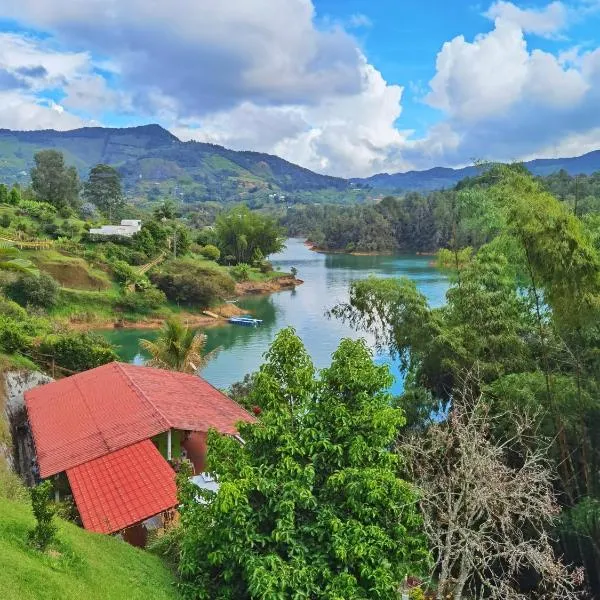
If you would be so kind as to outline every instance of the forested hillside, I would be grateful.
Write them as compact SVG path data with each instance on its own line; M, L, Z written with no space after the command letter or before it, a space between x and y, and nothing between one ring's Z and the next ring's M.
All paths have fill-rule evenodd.
M188 203L212 201L223 202L243 201L254 207L311 203L339 203L346 204L371 200L387 193L450 189L462 179L478 175L478 167L471 166L460 169L437 167L430 170L391 174L385 173L366 178L346 179L319 174L273 155L257 152L231 150L218 145L196 142L183 142L158 124L121 128L88 127L69 131L22 131L0 130L0 183L28 185L34 154L41 149L57 149L64 154L67 164L75 167L82 178L96 163L108 164L118 169L122 177L125 191L130 198L154 200L166 196ZM562 169L569 174L589 174L600 169L600 150L576 158L534 160L524 164L534 175L549 175Z
M127 128L85 128L62 132L50 130L18 132L0 129L0 182L27 184L35 153L42 149L56 148L64 154L67 164L75 166L80 176L84 176L97 163L108 164L119 169L125 190L132 197L155 199L165 195L189 202L213 200L220 201L233 201L238 200L284 202L291 193L299 200L310 199L315 191L341 199L339 193L346 193L350 201L358 192L345 180L318 174L271 155L255 152L237 152L217 145L194 142L182 142L158 124Z
M485 198L485 191L496 182L496 169L492 168L461 181L451 190L423 193L411 192L398 196L387 196L377 203L365 205L339 206L333 205L292 207L281 220L292 236L305 236L319 248L326 250L350 252L434 252L449 245L454 236L459 247L479 246L489 240L497 232L493 222L485 212L487 205ZM537 179L545 188L580 216L600 213L600 171L589 175L572 176L562 169L557 173ZM514 167L525 172L524 166Z

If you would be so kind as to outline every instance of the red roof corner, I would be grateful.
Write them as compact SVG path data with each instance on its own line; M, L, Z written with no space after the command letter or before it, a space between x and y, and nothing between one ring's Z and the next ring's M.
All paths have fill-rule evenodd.
M163 458L150 440L146 440L67 470L67 475L84 527L89 530L109 534L123 529L174 507L177 503L175 472Z

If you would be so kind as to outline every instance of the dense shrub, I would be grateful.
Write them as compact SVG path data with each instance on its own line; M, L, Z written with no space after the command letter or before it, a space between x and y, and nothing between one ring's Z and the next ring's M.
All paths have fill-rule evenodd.
M131 247L123 246L109 242L100 246L95 246L93 251L98 259L107 260L121 260L131 265L141 265L148 262L149 256L143 252Z
M128 284L133 283L137 280L138 275L134 269L126 262L122 260L114 260L111 264L111 268L114 276L117 282L121 284Z
M209 244L201 248L200 254L209 260L218 261L220 257L220 251L215 245Z
M259 268L260 268L261 273L266 274L274 271L274 269L272 263L266 260L261 263Z
M216 233L213 227L207 226L202 229L198 234L196 238L197 243L202 246L206 246L211 245L216 247L218 242L218 238Z
M73 332L65 334L47 336L40 345L40 353L53 358L57 365L70 371L78 372L87 370L118 359L113 346L100 335L86 332Z
M53 205L43 202L39 202L31 200L22 200L19 206L18 212L21 214L36 218L42 221L51 221L55 216L57 212Z
M17 303L4 297L0 296L0 315L13 319L18 320L25 320L27 317L27 313L24 308Z
M231 269L231 273L234 278L238 281L247 281L250 276L250 265L243 263L239 263Z
M165 293L168 299L175 302L203 307L209 306L217 300L231 296L235 289L235 284L232 278L218 270L207 267L189 260L172 260L150 276L152 282Z
M29 305L48 309L53 307L57 304L60 287L58 283L49 275L42 272L39 276L25 275L21 276L17 279L6 286L5 291L6 295L13 300L23 306Z
M137 292L125 294L117 303L117 308L125 312L145 314L153 311L159 308L165 304L167 299L163 291L152 287L151 288Z
M32 346L32 338L26 323L20 320L14 320L4 316L0 318L0 347L4 352L9 354L16 353L21 353L26 351Z

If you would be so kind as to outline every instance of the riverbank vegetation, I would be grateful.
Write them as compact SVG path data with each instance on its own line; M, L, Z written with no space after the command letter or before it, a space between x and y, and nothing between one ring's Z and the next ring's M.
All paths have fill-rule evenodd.
M437 191L426 194L410 192L397 197L386 196L372 204L338 205L328 204L291 207L280 220L290 236L308 238L318 250L364 253L409 252L433 253L456 242L460 247L479 246L491 240L498 232L486 198L486 190L495 183L497 170L490 166L484 166L480 175L463 180L451 190ZM600 213L600 173L589 176L572 177L563 171L537 180L543 188L554 194L559 200L582 217Z
M275 272L265 257L283 246L282 232L273 218L253 213L243 207L235 207L219 215L215 227L196 227L191 219L180 217L176 205L169 200L156 204L150 212L125 204L118 171L107 165L97 165L91 169L88 180L82 185L75 170L66 166L61 152L46 150L36 154L31 187L25 189L0 187L0 235L4 262L0 262L0 288L5 297L16 302L5 312L0 333L5 354L19 355L36 361L46 351L52 351L47 361L60 366L68 372L96 362L98 357L89 360L58 362L58 339L68 334L71 344L78 343L71 327L90 329L130 323L152 323L159 326L162 320L179 315L197 324L212 322L202 311L248 291L247 283L252 282L253 291L272 291L289 285L290 274ZM139 219L142 223L141 230L130 237L89 234L90 229L122 219ZM27 310L26 318L10 316L19 307ZM89 337L90 348L99 348L98 342Z
M411 280L373 279L352 283L349 303L335 307L331 314L375 335L380 346L400 357L407 388L399 402L407 412L409 433L433 435L442 417L442 434L447 440L435 456L423 457L434 461L440 472L435 482L438 492L453 494L452 489L440 490L446 476L450 487L457 480L470 481L465 473L458 478L458 470L469 466L474 485L463 489L464 510L468 510L469 501L499 495L499 473L485 478L473 459L466 466L451 433L452 427L466 426L473 413L456 403L457 390L466 387L470 398L481 398L478 410L488 413L490 443L499 444L502 467L524 475L531 470L530 452L542 453L552 476L550 481L555 513L541 530L555 540L554 551L566 563L580 566L579 578L596 594L600 593L598 539L600 484L600 406L598 393L600 386L600 261L596 220L573 215L573 206L552 196L541 184L518 168L497 168L492 185L484 189L473 188L493 239L454 261L446 261L454 280L444 307L432 309ZM428 533L438 567L431 575L449 577L451 594L459 584L472 593L488 584L495 572L510 573L513 567L503 566L502 552L482 570L463 570L464 564L484 564L484 557L496 554L485 544L475 548L476 536L461 537L473 545L454 551L454 560L463 552L472 553L466 562L445 563L439 540L453 544L454 531L466 531L461 523L444 518ZM502 594L484 588L484 596L512 598L525 588L533 598L545 580L539 563L526 568L522 565L502 582ZM432 474L421 464L412 471L414 483L423 488L422 509L427 515ZM500 503L489 515L500 528L486 539L506 540L508 529L502 524ZM524 508L520 512L522 541L541 527L528 518ZM480 529L491 526L482 504L475 522ZM456 210L458 215L477 219L477 212ZM438 506L436 510L449 515L463 504L453 508ZM451 246L458 256L460 244L452 238ZM519 555L506 553L509 562Z

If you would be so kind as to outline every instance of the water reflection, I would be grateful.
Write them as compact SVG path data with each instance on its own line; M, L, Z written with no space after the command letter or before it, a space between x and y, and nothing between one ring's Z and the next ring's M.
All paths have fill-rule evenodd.
M443 304L448 284L446 278L431 265L431 257L411 256L374 256L324 255L310 251L300 240L289 240L286 249L281 253L272 257L272 262L279 268L288 270L293 266L298 269L298 277L306 282L294 290L289 290L272 295L240 299L239 305L249 310L252 315L263 320L263 326L256 328L228 325L206 329L207 349L222 348L216 358L208 364L201 375L218 387L226 387L259 367L266 351L278 330L289 325L293 326L304 342L317 368L329 365L331 355L343 337L357 338L360 334L334 319L328 319L324 312L338 302L347 300L349 286L352 281L374 275L381 277L409 276L435 307ZM145 359L139 352L140 337L152 338L157 334L151 331L117 330L106 334L118 345L121 359L140 363ZM379 355L375 362L389 364L397 379L392 391L399 393L403 387L396 361L385 355ZM366 336L370 344L374 342Z

